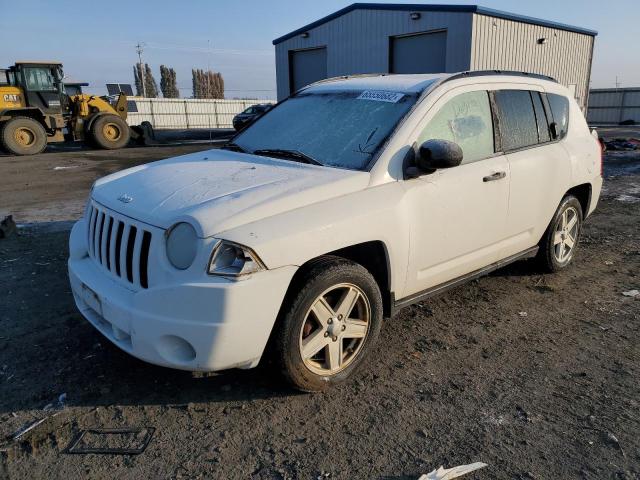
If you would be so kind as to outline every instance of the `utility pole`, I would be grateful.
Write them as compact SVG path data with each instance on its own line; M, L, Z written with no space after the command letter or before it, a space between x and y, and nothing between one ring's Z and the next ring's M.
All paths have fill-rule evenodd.
M619 88L621 84L618 80L618 76L616 76L615 79L615 84L617 90Z
M139 70L141 78L143 97L146 97L146 90L144 73L144 67L142 61L142 56L143 48L145 44L143 43L138 42L136 46L136 51L138 55L139 59Z

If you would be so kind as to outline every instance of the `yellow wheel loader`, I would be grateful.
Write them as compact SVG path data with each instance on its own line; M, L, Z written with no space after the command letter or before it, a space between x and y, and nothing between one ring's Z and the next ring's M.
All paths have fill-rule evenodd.
M113 105L101 97L84 94L67 95L64 88L62 64L55 62L17 62L6 70L0 70L0 147L15 155L30 155L42 152L48 143L68 141L84 141L95 146L106 149L115 149L125 147L131 138L139 139L140 131L132 130L126 122L127 114L127 98L122 92Z

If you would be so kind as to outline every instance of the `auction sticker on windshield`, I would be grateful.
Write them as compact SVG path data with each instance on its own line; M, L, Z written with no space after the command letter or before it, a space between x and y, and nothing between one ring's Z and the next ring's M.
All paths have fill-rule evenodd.
M396 103L405 96L403 93L384 91L372 91L368 90L363 92L357 99L377 101L387 102L392 103Z

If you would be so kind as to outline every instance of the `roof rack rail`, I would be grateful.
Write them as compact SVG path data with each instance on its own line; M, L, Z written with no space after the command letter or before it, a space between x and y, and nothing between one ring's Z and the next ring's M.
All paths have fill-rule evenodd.
M330 83L336 81L349 79L354 78L372 77L379 76L387 76L391 74L387 73L365 73L363 74L340 75L319 80L307 85L302 87L294 92L291 93L290 96L301 92L309 88L310 87L325 83Z
M443 79L442 83L457 79L463 78L496 75L505 75L520 76L545 80L558 83L556 79L553 77L541 74L517 71L501 70L478 70L476 71L467 71L456 74Z
M319 80L309 85L309 86L324 83L328 83L333 81L344 80L354 78L363 78L381 76L389 76L390 73L369 73L357 74L341 75Z

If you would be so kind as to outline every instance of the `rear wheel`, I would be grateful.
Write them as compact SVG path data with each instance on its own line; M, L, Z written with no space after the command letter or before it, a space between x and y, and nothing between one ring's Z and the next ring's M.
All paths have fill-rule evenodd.
M97 146L104 149L118 149L127 145L130 139L130 133L128 124L121 118L115 115L102 115L95 120L91 127L91 142Z
M14 155L32 155L40 153L46 148L47 142L47 135L43 126L34 119L26 117L16 117L3 123L0 133L0 142L5 150Z
M380 331L382 320L382 299L377 283L369 272L358 264L336 257L323 257L307 269L299 283L302 287L294 296L279 326L274 340L277 359L286 378L297 388L304 391L322 391L349 378L372 350Z
M567 195L563 200L557 210L540 243L540 247L538 255L538 260L543 269L549 272L555 272L564 268L569 265L574 255L579 239L581 231L583 218L582 207L577 198L571 195Z

